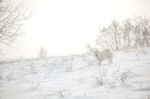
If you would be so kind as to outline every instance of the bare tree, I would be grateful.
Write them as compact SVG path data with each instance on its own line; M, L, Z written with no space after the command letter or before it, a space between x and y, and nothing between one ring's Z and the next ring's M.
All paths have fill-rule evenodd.
M107 49L119 50L121 47L121 31L120 33L121 27L118 22L114 20L115 21L112 21L110 25L106 27L102 27L104 28L100 29L100 32L97 39L96 40L97 44L102 48L100 49L105 49L109 48Z
M122 24L116 21L112 21L110 25L101 29L97 39L96 40L97 43L100 49L108 49L106 48L113 50L118 50L131 48L135 48L150 47L150 18L144 17L134 17L133 19L129 18L125 19L122 23Z
M111 38L112 37L110 33L108 28L104 27L98 31L100 31L100 32L97 39L96 40L97 45L98 44L100 49L103 50L109 48L109 49L113 49L112 45L114 45L110 43L112 43Z
M19 35L19 31L22 25L22 20L26 17L24 17L22 12L21 14L21 6L22 6L21 4L17 5L13 4L11 0L0 0L0 43L3 44L8 45L16 39L16 37L20 36Z
M135 47L149 47L150 41L150 29L149 31L150 27L150 22L149 18L137 17L135 21L134 30L133 32L135 36Z
M149 32L150 26L150 19L148 18L144 18L142 21L142 28L141 26L142 30L141 28L142 36L142 42L143 44L142 43L143 47L149 47L150 45L150 30Z
M133 26L130 19L129 18L127 19L123 22L123 27L122 31L123 37L123 48L126 48L124 49L129 48L131 47L131 34Z
M121 41L120 42L121 36L119 31L120 29L119 23L115 20L113 21L112 22L109 27L109 33L110 31L113 37L112 40L113 42L114 40L115 50L119 50L120 49L120 45Z

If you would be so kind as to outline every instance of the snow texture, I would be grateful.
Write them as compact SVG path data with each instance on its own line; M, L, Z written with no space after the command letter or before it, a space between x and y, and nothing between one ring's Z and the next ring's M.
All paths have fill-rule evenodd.
M92 55L88 54L77 55L67 56L58 56L40 59L30 59L8 62L0 62L0 99L150 99L150 49L146 49L142 50L130 50L114 52L114 60L113 64L109 65L104 61L101 66L98 66L98 62Z

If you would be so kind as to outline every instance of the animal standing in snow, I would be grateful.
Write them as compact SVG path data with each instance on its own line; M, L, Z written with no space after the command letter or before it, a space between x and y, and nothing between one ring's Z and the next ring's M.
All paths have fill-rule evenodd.
M97 51L99 50L97 49L93 51L94 53L94 55L97 59L99 63L100 66L104 60L105 62L105 60L109 63L107 64L112 64L113 62L113 53L108 49L106 49L101 52Z

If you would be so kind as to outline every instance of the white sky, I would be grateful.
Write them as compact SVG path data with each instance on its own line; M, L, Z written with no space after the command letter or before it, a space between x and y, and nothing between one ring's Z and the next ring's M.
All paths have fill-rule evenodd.
M48 55L61 55L81 53L86 51L85 47L88 43L93 44L95 38L99 31L99 27L101 27L105 25L110 23L113 20L121 20L125 18L134 16L135 15L139 15L146 16L150 15L150 0L25 0L26 10L28 11L32 11L33 13L33 17L29 20L28 20L24 26L24 30L25 34L18 39L14 45L16 47L12 48L7 48L10 50L5 50L6 52L5 57L8 58L33 57L34 57L38 56L38 52L41 46L45 47L47 49Z

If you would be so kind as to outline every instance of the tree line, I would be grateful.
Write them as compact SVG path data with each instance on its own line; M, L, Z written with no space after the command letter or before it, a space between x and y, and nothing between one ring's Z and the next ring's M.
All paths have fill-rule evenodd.
M101 28L98 37L96 38L96 42L100 48L100 49L104 49L108 48L114 50L118 50L134 48L150 47L150 18L146 17L136 17L132 18L128 18L124 20L121 22L119 22L115 20L111 22L108 26Z

